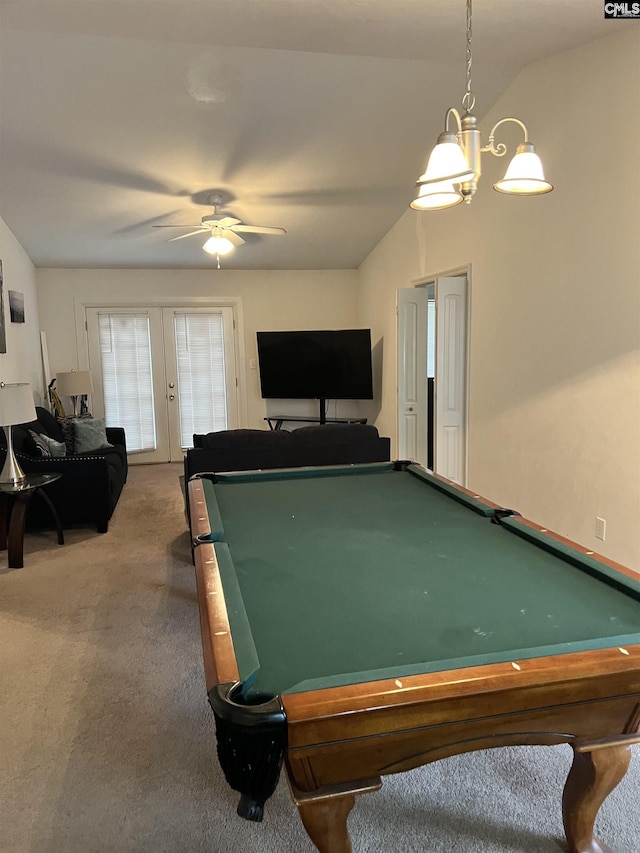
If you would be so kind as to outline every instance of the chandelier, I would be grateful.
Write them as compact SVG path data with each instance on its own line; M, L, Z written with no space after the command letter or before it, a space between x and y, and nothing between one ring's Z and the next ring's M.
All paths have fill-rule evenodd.
M410 206L417 210L440 209L456 205L463 201L469 204L476 191L481 172L481 154L488 152L498 157L504 156L508 150L505 144L495 142L495 134L499 127L506 123L516 123L524 132L524 140L517 148L503 178L493 185L494 189L502 193L513 195L536 195L550 192L554 187L545 179L541 161L528 137L527 127L519 119L511 117L500 119L490 131L487 145L483 146L476 116L472 112L475 105L475 97L471 90L472 42L472 0L467 0L466 63L466 90L462 99L463 116L454 107L447 110L445 118L445 129L438 137L436 145L430 155L425 173L418 180L419 193ZM458 127L453 132L449 126L453 117Z

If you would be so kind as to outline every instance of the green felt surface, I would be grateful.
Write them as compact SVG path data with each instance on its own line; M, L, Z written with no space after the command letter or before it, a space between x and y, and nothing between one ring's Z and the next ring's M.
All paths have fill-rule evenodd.
M387 677L640 641L640 584L630 581L619 589L610 584L595 559L589 571L580 570L575 553L551 552L518 534L518 523L502 527L415 475L380 466L373 472L354 469L343 477L325 470L316 475L227 476L213 488L260 665L252 691L267 695ZM247 627L232 625L240 633Z

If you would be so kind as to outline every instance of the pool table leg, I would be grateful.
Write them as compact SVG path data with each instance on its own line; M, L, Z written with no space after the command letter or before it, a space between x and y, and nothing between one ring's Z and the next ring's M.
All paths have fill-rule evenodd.
M351 794L319 801L298 804L299 813L308 835L320 853L351 853L352 848L347 826L347 818L355 803L355 795Z
M313 792L306 792L299 790L288 774L288 779L293 799L298 808L301 819L309 837L320 853L351 853L352 849L347 823L348 816L354 806L356 795L378 791L382 785L379 777L364 780L348 785L339 785Z
M563 818L569 853L612 853L610 848L594 836L593 832L595 820L599 809L606 798L620 782L626 773L631 757L630 746L614 746L584 751L577 743L574 747L574 760L565 785L563 796Z

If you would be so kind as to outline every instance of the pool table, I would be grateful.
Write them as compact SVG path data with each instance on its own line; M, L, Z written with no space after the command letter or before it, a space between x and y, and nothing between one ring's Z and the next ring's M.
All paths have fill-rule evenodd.
M384 774L406 771L453 754L508 745L571 743L575 757L563 793L562 811L569 853L602 853L610 849L592 834L598 808L627 772L632 744L640 742L640 579L636 574L412 463L392 463L198 475L188 485L207 693L215 715L219 760L229 783L241 793L239 815L260 821L265 801L275 788L282 763L305 829L320 853L347 853L352 849L346 822L356 795L377 790Z

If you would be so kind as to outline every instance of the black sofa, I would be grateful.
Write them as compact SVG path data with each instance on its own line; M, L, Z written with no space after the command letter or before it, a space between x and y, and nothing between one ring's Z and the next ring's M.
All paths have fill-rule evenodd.
M361 424L326 424L299 428L292 431L243 429L222 431L193 436L194 448L188 450L184 458L185 483L197 473L362 463L388 461L390 457L390 439L379 435L376 426Z
M51 413L44 408L36 407L37 420L13 427L13 445L17 460L26 475L59 472L63 476L46 487L47 494L56 508L63 527L95 525L99 533L105 532L127 478L128 468L125 431L118 427L106 428L107 441L114 446L57 457L40 455L40 451L29 431L46 436L58 442L66 442L61 425ZM49 528L55 524L46 505L43 501L30 501L26 523L28 529ZM0 428L0 467L4 464L6 457L6 442L4 431Z

